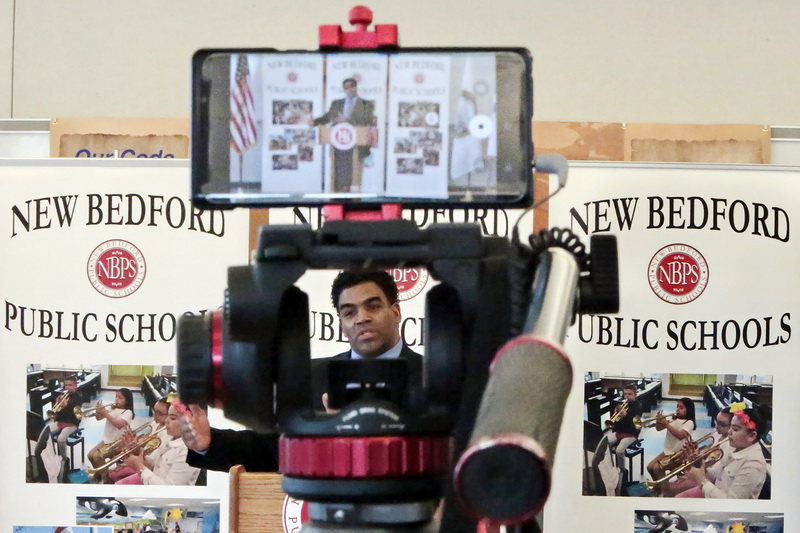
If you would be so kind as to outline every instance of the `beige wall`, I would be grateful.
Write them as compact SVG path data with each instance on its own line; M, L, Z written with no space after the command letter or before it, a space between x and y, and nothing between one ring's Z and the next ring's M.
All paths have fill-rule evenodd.
M378 22L400 24L401 43L407 46L520 45L531 48L535 59L536 120L687 123L741 123L781 125L800 125L800 69L795 68L800 42L800 1L776 0L767 3L748 0L501 0L462 2L419 0L387 1L371 2ZM346 23L346 13L356 0L303 0L280 2L273 0L146 0L24 1L0 0L0 16L15 8L13 118L49 118L59 116L140 116L185 117L189 114L189 64L191 53L199 47L228 46L271 46L279 48L316 48L318 24ZM1 16L0 68L4 74L10 70L9 38L5 38L9 17ZM0 83L0 116L11 105L5 75Z
M13 0L0 0L0 118L11 118L12 61L13 37L13 16L14 12Z

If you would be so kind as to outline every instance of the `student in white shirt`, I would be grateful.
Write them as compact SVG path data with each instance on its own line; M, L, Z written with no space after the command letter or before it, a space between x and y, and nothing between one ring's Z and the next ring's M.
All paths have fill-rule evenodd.
M133 453L125 457L123 461L125 466L137 472L117 482L119 484L168 485L194 485L200 472L199 468L193 467L186 463L188 449L181 436L181 420L186 407L174 400L170 405L167 418L165 432L160 433L160 438L167 441L167 445L147 455L139 453Z
M662 411L658 411L658 419L655 427L657 431L667 430L663 451L652 460L646 467L653 481L663 478L668 471L664 464L666 458L680 451L691 438L692 433L696 428L694 402L689 398L683 397L677 401L674 421L668 422ZM654 492L658 493L658 487Z
M699 486L676 495L680 497L728 498L733 499L757 499L765 483L767 472L767 464L760 446L759 439L766 429L766 421L756 409L746 409L743 403L739 402L731 405L733 416L728 436L731 450L707 470L704 463L699 467L690 467L686 474L687 478L694 480Z
M90 450L87 455L94 468L98 468L104 464L108 458L102 453L107 446L122 438L126 430L130 429L130 423L135 417L133 410L134 405L132 392L127 388L121 388L116 392L114 404L110 409L104 407L99 401L96 407L96 420L106 420L102 441Z

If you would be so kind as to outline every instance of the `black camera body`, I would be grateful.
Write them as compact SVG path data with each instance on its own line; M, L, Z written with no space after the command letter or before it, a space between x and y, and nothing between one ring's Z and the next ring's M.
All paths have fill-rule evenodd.
M400 514L403 526L430 523L436 501L447 495L443 531L473 531L482 514L456 509L450 479L454 462L469 446L495 355L515 334L532 300L533 266L543 250L529 250L527 259L505 238L483 236L478 225L447 224L418 229L412 221L331 221L315 232L308 226L263 226L252 266L230 267L224 308L209 317L183 317L179 329L179 387L183 401L221 406L226 417L263 432L280 433L280 467L283 489L290 496L312 502L312 520L352 525L374 522L382 505L406 505L406 512ZM393 268L399 265L425 267L440 283L428 292L426 302L427 353L421 383L411 383L405 361L334 361L310 358L308 296L293 285L307 269ZM526 521L532 509L540 509L549 490L549 467L554 449L537 450L531 456L531 491L516 509L504 510L510 523L517 521L523 508ZM333 413L315 409L322 382L329 392ZM592 245L617 260L614 237ZM565 401L570 383L561 383L562 395ZM519 493L519 487L509 486L498 490ZM593 291L587 286L583 292L588 302ZM616 262L608 271L615 282ZM548 245L564 247L562 242L551 240Z
M506 295L510 293L510 246L506 239L482 236L477 225L439 225L420 230L409 220L365 222L333 221L316 232L307 226L263 226L253 266L230 267L225 307L217 318L184 317L179 328L179 387L183 401L221 405L227 417L257 430L282 433L280 462L285 493L310 502L429 502L443 497L457 438L455 433L463 398L474 399L470 411L475 413L486 375L473 369L487 368L495 352L510 337L511 311ZM403 382L408 373L403 361L331 361L310 359L308 296L293 285L308 268L390 268L398 265L426 267L442 283L429 292L426 305L428 352L422 385ZM313 409L320 392L312 390L315 373L325 376L335 415ZM359 383L365 386L349 399L345 383ZM461 439L465 444L471 427L463 427Z

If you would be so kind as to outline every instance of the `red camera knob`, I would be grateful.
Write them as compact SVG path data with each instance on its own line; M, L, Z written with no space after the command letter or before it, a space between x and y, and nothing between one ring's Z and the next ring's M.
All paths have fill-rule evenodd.
M283 437L280 441L280 473L290 476L317 478L390 478L445 474L450 470L451 438L446 436L375 436L369 437Z
M354 6L348 13L348 20L353 25L364 25L364 27L368 26L373 20L373 13L371 9L365 6Z

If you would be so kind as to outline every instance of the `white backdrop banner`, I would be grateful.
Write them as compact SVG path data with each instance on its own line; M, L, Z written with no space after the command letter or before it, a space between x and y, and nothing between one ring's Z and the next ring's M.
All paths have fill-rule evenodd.
M389 138L394 150L388 157L386 190L388 196L447 198L448 160L446 156L449 139L448 127L450 86L450 60L449 56L421 55L404 55L390 58L389 119Z
M792 390L799 374L791 358L796 350L797 287L792 225L800 208L800 168L676 165L572 164L569 186L550 202L551 226L571 227L586 243L591 234L614 233L619 241L622 306L618 315L585 316L570 329L566 346L576 373L563 425L550 500L545 510L546 531L630 530L635 509L676 508L676 501L582 496L583 438L583 375L597 371L639 375L688 373L774 376L773 459L771 500L687 500L682 507L699 512L785 513L788 531L800 525L792 497L797 491L798 458L785 444L800 437L789 420ZM0 163L0 199L6 214L0 223L4 240L0 279L4 310L0 341L0 364L6 376L11 409L6 425L9 436L0 446L3 475L0 529L20 524L60 524L73 522L76 496L137 496L142 488L93 485L47 485L26 483L21 434L25 431L23 375L31 362L77 367L83 364L174 365L174 323L182 313L201 313L221 305L227 266L247 264L247 212L239 211L213 213L193 210L188 201L188 166L186 162L100 161L14 161ZM312 352L317 358L348 349L328 297L333 271L314 271L298 283L311 296ZM413 348L424 353L424 293L435 283L426 271L414 268L393 271L401 289L404 337ZM431 209L404 212L421 227L437 222L476 222L485 234L508 237L519 213L474 209ZM227 475L209 473L207 487L148 488L148 495L220 499L223 531L227 529ZM271 211L271 223L320 223L316 209ZM212 409L212 425L234 427ZM530 234L531 214L522 221L522 237Z
M323 63L322 58L308 54L267 56L260 60L261 84L255 94L255 99L263 99L264 127L262 170L262 191L268 193L310 193L322 191L322 148L318 143L317 132L310 124L311 119L325 112L322 105Z
M752 166L572 163L569 185L549 202L550 225L570 228L587 243L590 235L613 234L618 238L621 306L618 315L583 316L569 331L566 347L575 371L555 467L553 493L544 513L546 531L630 531L635 508L732 512L753 511L786 513L786 531L798 530L800 520L793 496L797 493L800 464L788 445L800 437L790 406L794 404L792 395L800 373L793 360L797 352L798 282L797 270L798 248L793 231L800 209L800 168ZM771 500L647 500L582 496L584 393L584 375L596 371L628 376L684 374L774 376ZM657 454L660 450L645 450L645 457Z
M30 364L43 364L56 368L77 369L90 365L144 365L174 371L176 321L183 313L205 313L222 305L227 265L247 262L248 215L246 211L211 212L194 209L189 202L189 166L187 161L157 162L137 160L15 160L0 161L0 231L4 261L0 262L0 288L4 309L0 340L0 369L6 378L7 414L0 450L3 482L0 488L0 530L10 531L13 525L55 525L76 523L76 496L143 496L146 489L148 497L220 499L227 510L225 475L210 475L207 487L157 487L26 483L24 436L26 432L26 372ZM86 451L98 443L86 441Z

